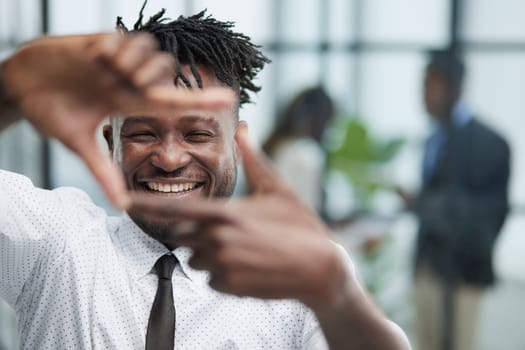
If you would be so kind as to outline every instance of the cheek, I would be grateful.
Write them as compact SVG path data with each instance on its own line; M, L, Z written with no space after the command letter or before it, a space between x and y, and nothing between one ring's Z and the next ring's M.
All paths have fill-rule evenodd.
M215 178L216 182L215 186L222 187L229 184L232 180L232 176L234 176L236 163L234 153L234 148L231 143L229 144L220 143L220 144L209 145L205 148L201 149L198 154L194 153L194 157L203 167L207 168L207 171Z
M123 144L121 151L121 158L120 165L125 175L130 172L132 172L144 162L149 156L149 150L145 146L134 144Z
M233 151L229 149L225 150L222 156L217 158L217 162L214 169L215 179L216 179L215 186L213 190L213 195L216 197L230 197L233 193L235 187L237 176L236 162Z
M220 167L220 171L222 171L224 177L231 177L235 173L235 169L237 165L237 159L236 161L235 151L233 147L232 147L225 149L223 154L222 154Z
M433 89L433 90L426 92L425 97L426 101L430 106L435 107L441 105L443 101L443 95L441 90L437 89Z
M212 145L212 146L204 148L195 153L195 157L199 159L204 163L211 169L216 173L220 174L224 169L229 167L234 162L232 153L231 149L223 145Z

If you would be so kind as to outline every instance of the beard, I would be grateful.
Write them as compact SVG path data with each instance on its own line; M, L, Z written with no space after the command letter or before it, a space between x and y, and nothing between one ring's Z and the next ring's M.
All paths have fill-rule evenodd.
M131 219L148 235L154 239L162 243L167 246L170 246L169 242L171 237L177 233L173 231L173 227L178 223L177 219L170 222L162 223L157 220L153 220L138 216L135 215L131 216L130 214Z

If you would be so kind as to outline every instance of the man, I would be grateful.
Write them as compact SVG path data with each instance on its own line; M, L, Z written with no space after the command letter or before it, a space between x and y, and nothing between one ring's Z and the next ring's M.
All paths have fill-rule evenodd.
M80 79L62 64L50 71L64 81L58 85L38 77L47 75L35 68L34 76L42 92L49 87L70 99L58 100L49 113L65 123L76 126L76 137L90 137L102 114L120 112L103 131L128 189L139 193L132 198L111 187L107 170L99 179L111 197L128 206L128 215L111 219L83 193L75 189L39 190L23 177L5 171L0 173L0 194L8 203L2 212L0 226L0 294L18 311L22 348L174 349L207 349L326 348L325 339L332 349L406 349L410 347L401 331L387 320L372 304L359 285L349 260L328 238L326 227L279 179L258 152L251 149L246 136L247 124L238 121L238 107L249 100L248 92L259 89L251 82L266 60L246 36L232 32L231 26L200 14L170 22L162 20L162 12L144 25L139 20L134 29L153 33L163 50L170 52L176 60L174 72L162 75L149 61L157 56L151 52L137 58L141 48L130 43L103 52L103 68L91 61L73 65L85 74L107 70L103 78L86 74ZM18 54L1 66L9 99L42 131L61 139L90 163L92 151L62 133L64 126L43 117L25 101L26 89L11 78L25 68L17 64ZM241 158L254 194L227 202L235 184L237 159ZM201 88L204 92L195 98L179 89ZM179 90L169 102L167 96L174 81ZM94 87L92 97L77 86L83 80L87 88ZM235 100L213 87L235 92ZM74 64L84 51L76 47ZM63 44L58 52L66 51L75 44ZM37 100L44 109L50 99ZM41 53L40 61L53 57ZM12 120L2 113L5 125Z
M422 349L448 349L467 350L476 348L475 333L483 289L495 283L492 262L493 246L504 222L508 209L507 191L510 167L509 147L503 138L473 116L468 106L460 97L465 68L457 53L449 51L433 51L427 66L424 84L424 100L427 111L433 119L435 127L426 144L423 165L423 186L419 195L410 205L418 217L420 223L416 249L415 295L416 300L418 337Z

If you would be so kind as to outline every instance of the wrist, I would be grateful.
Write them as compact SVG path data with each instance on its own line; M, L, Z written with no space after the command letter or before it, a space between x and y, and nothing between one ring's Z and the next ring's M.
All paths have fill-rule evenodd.
M348 257L343 255L341 251L332 242L333 252L331 266L325 275L330 278L318 284L319 288L315 296L306 303L316 314L328 312L338 309L352 300L362 292L361 288L355 276L354 266Z
M338 287L331 290L329 295L331 297L320 300L315 304L309 306L318 317L328 317L334 313L347 308L351 305L362 301L362 290L358 283L353 276L348 276Z

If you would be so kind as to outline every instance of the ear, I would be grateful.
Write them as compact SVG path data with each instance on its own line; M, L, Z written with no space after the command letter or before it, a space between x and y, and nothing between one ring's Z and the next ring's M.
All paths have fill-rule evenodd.
M114 144L113 135L113 129L111 125L109 124L107 124L103 126L103 135L106 142L111 155L113 155Z
M248 125L246 121L239 121L236 128L234 138L235 136L234 149L235 154L235 158L237 161L242 158L241 157L241 153L239 147L239 135L244 132L248 133Z

